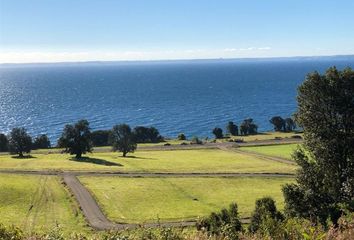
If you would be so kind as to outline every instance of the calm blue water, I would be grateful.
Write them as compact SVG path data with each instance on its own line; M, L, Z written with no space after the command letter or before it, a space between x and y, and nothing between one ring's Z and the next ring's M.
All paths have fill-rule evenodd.
M269 119L275 115L289 117L296 109L296 89L308 72L315 70L323 72L327 67L335 65L339 68L347 66L354 67L354 57L335 59L314 59L250 60L237 60L129 63L93 63L66 65L20 66L0 66L0 132L9 132L12 127L25 126L32 135L47 133L55 143L64 125L84 118L89 120L93 129L107 129L118 123L127 123L133 126L144 125L157 127L164 136L174 137L182 131L189 136L210 136L212 127L224 127L229 119L239 123L242 119L250 117L254 119L261 130L271 130Z

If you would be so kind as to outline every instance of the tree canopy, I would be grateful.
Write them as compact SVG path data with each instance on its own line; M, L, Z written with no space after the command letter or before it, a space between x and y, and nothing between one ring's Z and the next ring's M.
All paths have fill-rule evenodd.
M137 146L135 136L131 130L130 126L126 124L121 124L119 125L115 125L112 130L111 139L112 146L114 151L118 151L123 153L123 157L126 157L126 154L130 152L134 152L136 150Z
M4 152L8 151L8 139L6 135L1 133L0 134L0 152Z
M34 141L33 144L32 149L46 149L51 147L51 144L49 139L47 135L46 134L42 134L42 135L37 136Z
M79 121L73 125L68 124L64 127L62 135L58 141L58 146L66 149L63 151L69 153L72 155L77 155L74 157L79 158L81 158L83 153L84 154L87 152L92 152L91 133L88 120L81 120Z
M303 128L304 134L303 149L296 150L294 157L300 167L296 177L296 183L286 185L283 189L286 213L291 216L304 217L325 224L328 217L335 223L340 216L344 207L354 210L354 72L350 68L340 71L333 67L328 69L324 75L315 72L308 75L306 79L298 89L298 110L295 116L296 122Z
M275 116L270 119L270 123L273 124L275 132L276 131L285 131L285 121L282 117L278 116Z
M8 145L10 153L19 155L19 157L24 157L23 153L30 153L32 146L32 139L30 135L27 132L25 128L13 128L9 135L9 145Z
M238 126L231 121L229 121L226 127L227 131L233 136L237 136L238 134Z
M216 136L214 137L218 139L223 138L223 132L221 128L215 127L217 128L214 128L212 132L212 133Z
M240 133L241 135L245 135L256 134L257 132L258 126L254 123L252 118L248 118L243 121L240 126Z
M162 141L163 139L159 132L155 127L151 127L137 126L136 128L135 126L133 133L135 137L135 141L138 143L156 143Z

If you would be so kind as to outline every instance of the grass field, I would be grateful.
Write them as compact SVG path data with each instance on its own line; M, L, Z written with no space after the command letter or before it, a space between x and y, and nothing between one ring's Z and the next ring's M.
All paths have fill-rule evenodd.
M294 151L297 148L298 144L281 144L277 145L260 146L244 147L240 148L240 150L254 152L271 156L282 157L282 158L291 159L291 156Z
M220 141L226 141L230 139L241 139L247 142L249 141L266 140L272 140L276 138L284 138L282 139L290 138L295 135L298 136L302 136L302 133L288 132L263 132L255 135L243 136L232 136L229 138L217 140Z
M202 150L184 150L162 151L138 151L130 155L126 158L121 157L121 153L104 152L102 153L95 153L87 155L90 158L80 161L74 160L71 155L63 154L33 154L33 158L18 159L8 155L0 155L0 169L44 170L111 170L128 172L224 172L247 173L285 173L294 172L296 167L281 163L264 160L243 154L236 153L213 149L204 149Z
M110 219L119 222L145 222L161 220L161 221L176 220L186 220L207 215L211 212L220 210L223 207L227 207L231 202L236 201L239 207L239 211L242 217L246 217L250 215L254 208L255 200L265 196L271 196L277 201L278 207L283 208L283 202L281 190L281 185L294 180L287 178L129 178L107 177L80 177L80 181L92 192Z
M62 186L58 177L50 176L36 176L20 175L0 174L0 212L1 214L0 223L7 225L13 224L20 227L27 232L37 231L44 232L49 229L53 228L58 224L62 226L64 230L68 232L73 230L78 231L84 230L85 222L74 200L71 199L69 194L66 189Z

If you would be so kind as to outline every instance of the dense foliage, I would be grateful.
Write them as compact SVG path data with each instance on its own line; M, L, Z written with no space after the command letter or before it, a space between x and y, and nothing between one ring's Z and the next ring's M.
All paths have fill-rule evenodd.
M248 118L243 121L240 126L240 133L241 135L245 135L256 134L258 129L258 126L254 123L252 118Z
M237 238L238 234L242 229L241 221L240 221L238 213L238 207L236 203L231 203L229 209L223 208L219 213L212 212L209 217L204 218L197 223L197 229L205 231L213 235L223 235L232 236L233 239Z
M278 211L276 207L275 202L272 198L268 197L267 197L260 199L256 200L256 204L255 209L251 217L251 222L248 228L251 233L254 233L261 229L264 231L270 231L270 233L278 226L284 218L282 214Z
M285 131L285 121L282 117L278 116L275 116L270 119L270 123L273 124L275 132L276 131Z
M180 133L177 137L178 140L186 140L186 137L184 133Z
M83 153L84 154L87 152L92 152L91 133L88 120L81 120L79 121L73 125L67 124L64 128L62 135L58 141L58 146L62 148L65 148L64 152L70 153L72 155L76 155L76 158L81 158Z
M1 134L0 132L0 152L4 152L8 151L8 140L6 135L5 134Z
M46 136L48 135L43 134L38 136L37 136L34 141L32 147L32 149L47 149L51 147L51 143L48 137Z
M30 135L27 132L25 128L13 128L9 135L9 141L8 145L10 153L19 155L19 157L23 157L23 153L30 153L32 146L32 139Z
M215 138L219 139L223 138L223 132L221 128L215 127L217 128L214 128L212 132L215 136Z
M96 130L91 132L91 140L94 147L105 146L111 145L110 144L110 142L109 142L111 131L109 130Z
M161 136L159 132L155 127L150 127L139 126L135 127L133 132L135 140L138 143L155 143L163 141L163 137Z
M238 134L238 126L231 121L229 121L226 127L228 133L233 136L237 136Z
M325 225L329 217L335 224L345 208L354 211L354 71L347 69L340 71L332 67L323 76L316 72L309 74L304 82L298 89L298 111L296 115L296 120L304 130L304 138L303 149L299 149L293 156L300 167L296 177L296 183L287 185L283 189L286 204L285 209L289 216L308 218L312 221L318 221Z
M136 139L134 134L131 130L130 126L126 124L121 124L119 125L115 125L111 131L111 140L112 146L114 151L118 151L123 153L123 157L126 157L126 154L130 152L134 152L137 147Z

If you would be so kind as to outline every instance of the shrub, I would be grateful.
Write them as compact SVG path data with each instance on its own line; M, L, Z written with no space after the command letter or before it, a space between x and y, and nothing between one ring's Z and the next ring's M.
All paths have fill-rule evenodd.
M33 149L47 149L51 147L51 144L49 138L48 139L47 135L43 134L38 136L37 136L34 141L32 148Z
M198 137L194 136L191 140L191 144L202 144L202 142Z
M221 128L216 128L218 127L214 128L212 132L212 133L216 136L214 137L218 139L223 138L223 132Z
M177 138L179 140L186 140L186 137L184 133L180 133Z
M242 231L242 227L241 222L238 215L238 208L236 203L231 203L228 209L223 209L218 213L212 212L209 217L201 219L197 224L197 229L208 232L209 234L216 235L222 235L227 236L233 239L237 238L239 232Z
M256 200L256 204L255 209L251 217L251 222L248 228L250 232L254 233L261 229L264 232L268 232L266 233L271 234L273 233L284 218L282 214L278 211L276 207L275 202L272 198L268 197L267 197Z

